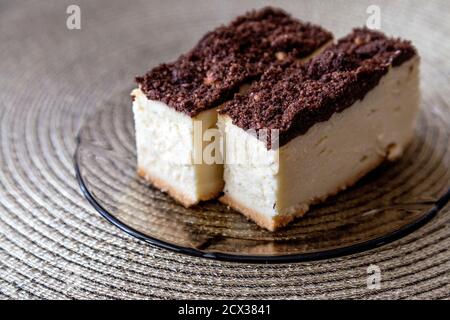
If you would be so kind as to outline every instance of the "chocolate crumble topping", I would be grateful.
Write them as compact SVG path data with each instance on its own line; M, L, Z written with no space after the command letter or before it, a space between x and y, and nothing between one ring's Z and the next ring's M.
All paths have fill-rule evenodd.
M351 34L342 39L313 59L306 63L291 62L275 65L265 72L259 81L255 82L245 94L236 94L234 98L222 106L218 113L229 116L234 124L244 129L279 129L279 146L284 145L292 139L304 133L317 122L327 121L334 113L339 112L350 106L358 100L363 99L366 94L378 84L382 76L388 72L390 66L398 66L416 55L416 50L409 41L405 41L398 39L388 38L382 33L363 28L354 30ZM266 148L271 149L271 144L268 140Z
M260 77L272 64L280 63L284 60L303 58L311 54L332 39L332 35L320 27L301 22L279 9L267 7L258 11L252 11L243 16L237 18L227 26L222 26L206 34L192 50L172 63L162 64L141 77L136 77L137 83L149 99L161 101L181 112L194 116L204 110L217 106L232 97L238 90L240 86Z

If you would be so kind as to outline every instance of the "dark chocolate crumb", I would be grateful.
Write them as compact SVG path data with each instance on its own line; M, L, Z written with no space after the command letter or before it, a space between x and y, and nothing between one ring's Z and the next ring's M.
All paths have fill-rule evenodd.
M222 26L206 34L192 50L172 63L160 65L141 77L136 77L137 83L149 99L161 101L181 112L194 116L204 110L217 106L232 97L238 90L240 86L260 77L269 66L278 62L296 58L303 58L311 54L332 39L332 35L320 27L301 22L293 18L282 10L268 7L257 11L252 11L243 16L236 18L229 26Z
M233 100L227 102L218 112L229 116L234 124L244 129L278 129L278 146L282 146L297 136L305 133L313 125L318 122L327 121L334 113L339 112L350 106L356 101L364 98L367 93L378 84L381 77L387 73L390 66L397 67L417 54L410 42L386 37L381 33L363 28L354 30L351 34L342 39L319 55L308 62L303 64L296 62L281 64L272 67L264 73L260 80L254 83L244 95L236 94ZM273 147L268 139L267 148Z

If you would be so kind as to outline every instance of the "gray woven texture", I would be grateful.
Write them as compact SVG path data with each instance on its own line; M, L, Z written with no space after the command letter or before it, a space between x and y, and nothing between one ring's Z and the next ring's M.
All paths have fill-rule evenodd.
M263 6L266 2L234 1L13 1L0 1L0 298L74 298L78 299L185 298L450 298L450 207L446 207L433 221L405 238L372 251L336 259L306 263L271 265L252 265L215 261L185 256L147 245L123 233L101 218L82 197L75 179L72 160L76 134L86 118L111 96L111 92L131 88L133 76L160 62L170 60L190 47L207 30L250 8ZM319 23L341 36L354 26L365 24L367 5L378 4L382 11L382 30L412 39L423 56L424 98L437 103L448 103L450 44L450 4L446 1L283 1L279 5L302 19ZM66 29L66 9L69 4L80 4L82 30ZM375 290L366 288L367 268L371 264L379 265L382 273L381 289Z

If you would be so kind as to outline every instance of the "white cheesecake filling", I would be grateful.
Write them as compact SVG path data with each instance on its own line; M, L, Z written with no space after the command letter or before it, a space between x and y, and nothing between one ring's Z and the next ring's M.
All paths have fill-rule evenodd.
M265 144L253 135L232 124L232 120L228 117L219 115L218 119L219 123L218 125L222 132L222 137L224 148L224 153L223 158L225 159L224 172L225 187L224 188L224 194L231 197L235 201L244 206L266 216L274 216L276 213L273 206L277 199L277 178L279 169L278 152L273 150L267 150Z
M225 186L224 193L228 199L263 216L268 220L278 215L299 215L308 210L309 205L325 198L352 184L387 158L393 160L399 157L413 137L415 121L419 108L420 99L419 82L419 58L417 57L399 66L391 69L369 93L361 100L339 113L334 114L328 121L315 124L305 134L295 138L277 150L266 150L264 143L234 125L228 117L219 116L219 121L224 131L225 141L225 156L229 153L239 158L239 163L226 163L224 173ZM259 160L256 164L248 147L248 143L253 144L252 149L258 152Z
M162 102L149 100L140 89L136 89L131 93L134 97L133 108L135 122L138 171L148 179L164 191L167 191L186 206L192 205L201 200L206 200L220 192L223 185L222 172L221 166L194 162L195 152L194 129L195 121L201 121L201 135L208 129L215 126L217 118L216 110L207 110L192 118L185 114L174 110Z

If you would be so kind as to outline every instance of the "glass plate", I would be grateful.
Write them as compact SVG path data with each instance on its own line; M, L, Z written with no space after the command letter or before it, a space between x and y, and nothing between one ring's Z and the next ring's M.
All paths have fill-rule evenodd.
M216 201L209 201L189 209L177 204L168 196L149 185L136 175L136 154L134 140L134 130L129 91L120 91L88 119L80 132L75 157L75 167L78 180L84 195L99 213L113 224L129 234L154 245L179 252L202 257L245 262L293 262L329 258L370 249L400 238L423 225L435 216L449 198L448 188L450 179L449 160L449 110L436 107L423 108L413 144L408 149L404 157L396 163L385 163L354 186L310 210L305 217L298 219L287 227L274 233L263 230L240 214Z

